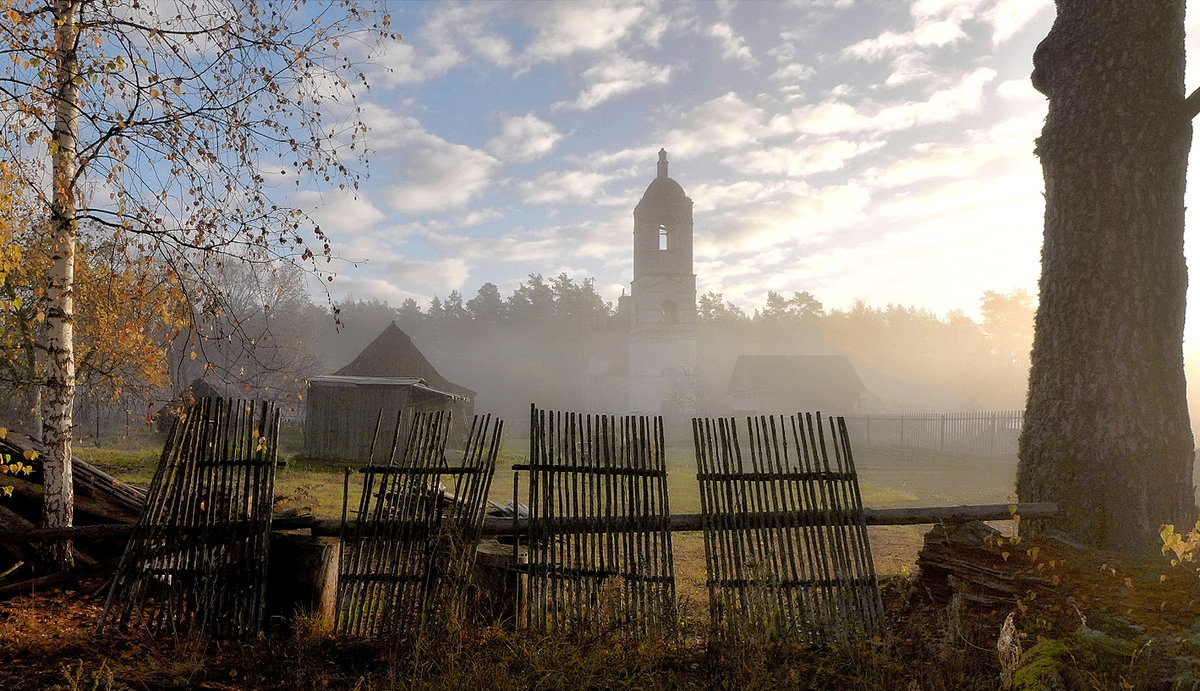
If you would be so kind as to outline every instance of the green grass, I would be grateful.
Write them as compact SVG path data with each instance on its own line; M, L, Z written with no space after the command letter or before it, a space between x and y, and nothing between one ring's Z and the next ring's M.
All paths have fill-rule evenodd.
M1014 464L1010 462L961 458L908 450L864 449L856 455L864 506L879 507L968 503L1000 503L1011 499ZM284 455L285 464L276 475L276 493L283 498L281 508L311 508L318 516L333 518L341 515L344 465ZM79 457L130 483L147 484L152 477L160 452L159 448L87 448L75 450ZM667 454L669 500L674 513L696 513L701 509L692 446L683 444L669 446ZM528 463L528 440L510 437L502 443L489 498L499 503L513 498L513 464ZM351 506L358 504L353 490L362 482L360 474L351 473ZM528 489L526 473L521 474L520 500L525 502ZM447 455L452 459L462 452L451 449Z
M864 506L879 508L901 506L977 503L1001 503L1012 499L1013 462L961 458L908 450L886 449L863 449L855 454ZM309 510L322 519L341 517L345 465L288 456L276 476L276 510ZM880 573L900 573L910 567L919 548L925 528L921 526L888 526L871 528L872 550ZM159 449L86 449L79 449L78 455L127 482L148 485L158 460ZM689 444L670 445L667 454L669 499L672 513L698 513L700 509L693 449ZM501 503L513 498L513 465L528 462L528 441L519 437L503 440L489 499ZM698 534L679 534L674 537L678 573L684 580L704 573L703 548ZM350 509L355 511L360 499L362 475L352 471L350 479ZM521 473L520 501L527 501L528 475ZM456 459L461 451L448 450L449 458Z
M72 450L75 456L113 475L121 481L133 484L148 485L152 478L160 456L161 449L147 447L134 449L77 447Z
M698 513L700 509L699 488L696 479L696 466L693 447L689 444L668 444L666 456L668 496L672 513ZM497 462L496 472L489 498L498 502L511 500L513 496L513 475L512 464L528 463L528 439L506 439ZM877 507L906 505L918 501L918 495L907 489L899 489L872 482L862 482L860 486L864 505ZM527 485L527 474L522 474L520 491L522 502L526 501Z

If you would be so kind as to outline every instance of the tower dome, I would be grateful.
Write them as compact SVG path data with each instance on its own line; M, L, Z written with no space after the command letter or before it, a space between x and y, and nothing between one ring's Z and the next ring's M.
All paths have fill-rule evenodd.
M687 200L687 196L680 184L668 176L668 168L667 153L664 149L660 149L659 154L657 177L647 187L642 197L642 202L655 201ZM638 206L642 206L640 201Z

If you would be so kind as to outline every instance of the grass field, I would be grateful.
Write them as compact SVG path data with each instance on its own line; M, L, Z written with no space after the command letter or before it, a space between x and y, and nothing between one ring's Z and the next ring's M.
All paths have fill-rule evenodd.
M864 505L875 508L1012 502L1015 461L971 459L908 449L863 449L855 451ZM320 518L341 517L345 477L343 464L300 458L290 454L299 448L286 437L282 455L286 462L276 476L276 510L310 510ZM913 564L926 526L888 526L869 529L877 571L881 573L900 573ZM79 448L76 453L122 480L143 485L150 482L159 453L157 448ZM696 513L700 510L694 453L690 444L669 445L667 452L669 501L673 513ZM502 446L490 495L491 500L501 502L513 499L513 465L528 462L528 440L508 437ZM683 588L702 585L704 569L703 545L699 534L681 533L675 536L676 566ZM352 471L349 480L349 505L352 513L358 505L362 475ZM527 478L521 477L520 500L526 502ZM452 462L462 451L448 450Z

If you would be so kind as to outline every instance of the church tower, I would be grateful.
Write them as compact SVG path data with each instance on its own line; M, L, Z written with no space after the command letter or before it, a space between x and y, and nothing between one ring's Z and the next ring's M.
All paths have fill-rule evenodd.
M634 211L634 276L628 303L631 307L630 324L629 409L645 413L660 413L667 417L686 417L696 413L696 278L693 272L693 203L678 183L669 177L666 150L660 150L656 177L648 187Z

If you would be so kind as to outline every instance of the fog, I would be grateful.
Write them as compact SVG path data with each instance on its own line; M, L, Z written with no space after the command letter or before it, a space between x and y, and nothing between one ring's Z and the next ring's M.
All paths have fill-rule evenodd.
M695 385L663 392L664 408L647 413L721 415L740 412L729 394L730 380L740 355L845 356L862 384L854 403L836 402L818 391L795 391L788 410L764 410L760 412L789 412L816 408L828 413L879 412L940 412L1023 408L1034 305L1027 294L989 294L983 297L985 318L977 322L960 313L939 316L915 307L857 305L849 310L824 310L812 296L793 294L791 308L768 304L745 311L717 300L720 310L705 309L686 331L697 352L695 371L679 373L677 380L692 378ZM319 374L330 374L350 361L394 319L440 374L452 382L476 391L475 411L496 413L517 426L528 420L528 406L592 412L624 412L630 410L626 396L631 363L629 314L604 302L588 313L571 313L550 299L539 316L534 309L521 313L509 295L501 314L445 313L441 299L429 308L398 310L380 301L355 301L340 305L341 329L325 324L318 338ZM462 304L461 296L455 296L444 304Z

